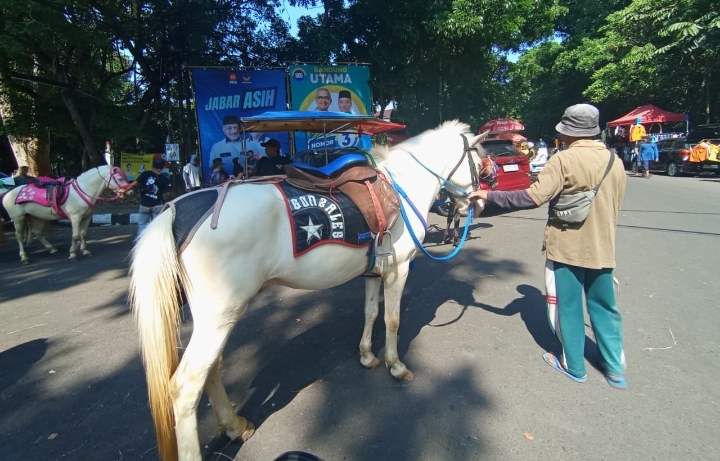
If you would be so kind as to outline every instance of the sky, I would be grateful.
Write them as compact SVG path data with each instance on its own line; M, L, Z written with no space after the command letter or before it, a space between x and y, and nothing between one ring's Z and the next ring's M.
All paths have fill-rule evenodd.
M297 27L297 21L299 17L304 15L315 16L325 11L321 5L313 8L296 7L290 6L288 2L286 0L279 8L279 13L284 20L290 24L290 31L293 36L297 37L298 30Z

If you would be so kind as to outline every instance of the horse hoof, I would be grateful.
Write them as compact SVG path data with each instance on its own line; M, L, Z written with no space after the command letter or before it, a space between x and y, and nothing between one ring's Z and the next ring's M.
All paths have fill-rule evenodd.
M21 264L26 265L28 265L30 261L28 260L30 259L23 259L25 260L21 260Z
M72 262L77 262L78 260L77 256L70 256L69 259Z
M48 252L52 255L53 255L59 252L58 251L57 249L53 249Z
M245 429L241 435L237 438L241 443L245 443L248 440L253 436L256 429L253 423L247 420L247 424Z
M88 251L89 252L85 252L84 251L83 256L88 257L93 257L93 255Z
M380 365L380 361L377 357L373 357L373 359L367 364L363 363L361 359L361 363L365 368L369 369L373 369Z
M410 371L406 369L405 371L398 376L394 376L394 378L398 381L403 383L407 383L413 380L414 376L414 374Z

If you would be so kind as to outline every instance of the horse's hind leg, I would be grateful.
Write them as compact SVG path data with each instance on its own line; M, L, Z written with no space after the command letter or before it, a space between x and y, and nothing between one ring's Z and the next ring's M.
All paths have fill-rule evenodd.
M386 332L385 357L386 366L390 369L392 376L399 381L407 382L413 379L413 375L399 359L397 348L398 337L397 333L400 325L400 309L402 293L407 279L409 268L409 262L405 262L397 265L397 272L393 272L385 275L384 283L384 287L385 296L384 305Z
M204 386L208 390L215 412L219 419L219 425L228 429L230 436L252 435L252 426L242 418L232 416L234 412L221 382L219 365L217 365L230 332L234 326L236 321L233 314L227 312L215 313L210 309L203 311L203 315L194 315L194 327L192 337L173 377L174 390L173 394L174 398L173 406L175 415L179 461L194 461L202 459L198 436L196 411ZM211 381L208 380L214 367L215 371Z
M26 219L20 218L22 219L14 219L14 223L16 240L19 246L19 253L22 263L25 264L29 263L29 259L26 252L24 243L26 224L27 226Z
M222 357L220 357L210 371L207 381L205 385L205 389L211 402L216 418L218 428L217 436L224 432L231 440L238 439L244 442L252 436L255 430L254 425L235 413L226 391L222 383Z
M367 277L365 280L365 322L362 336L359 347L361 356L360 361L363 366L370 369L377 367L381 361L372 353L372 332L373 326L378 314L378 308L380 289L382 282L381 277Z
M46 238L45 233L48 225L48 221L34 220L34 221L31 227L31 234L40 241L43 246L48 250L50 254L54 254L58 252L57 248L54 247L50 241Z

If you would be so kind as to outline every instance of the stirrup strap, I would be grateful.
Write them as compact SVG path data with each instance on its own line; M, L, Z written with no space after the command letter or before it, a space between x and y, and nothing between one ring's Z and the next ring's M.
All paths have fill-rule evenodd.
M379 239L379 243L382 244L383 235L385 230L387 230L387 223L385 215L382 209L378 199L369 180L365 180L364 183L368 190L372 200L373 205L375 209L375 213L378 220L379 227L378 231Z

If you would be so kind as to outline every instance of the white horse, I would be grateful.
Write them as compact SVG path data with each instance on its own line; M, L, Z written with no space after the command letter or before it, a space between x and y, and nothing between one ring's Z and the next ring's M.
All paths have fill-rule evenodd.
M254 432L254 425L235 413L221 380L222 352L231 331L247 309L249 301L267 285L279 285L303 289L320 290L339 285L364 273L368 263L367 250L337 245L321 245L294 259L290 224L284 198L274 185L240 184L229 188L214 231L209 218L202 223L191 241L179 256L173 234L174 208L167 209L149 225L132 252L130 298L138 326L142 355L146 370L150 404L161 458L165 460L197 461L201 459L196 412L203 388L207 392L217 419L218 429L232 439L247 440ZM461 134L467 135L470 147L477 145L485 135L473 136L466 125L454 120L389 149L382 147L372 150L380 171L395 179L425 219L442 183L430 170L445 178L452 172L450 181L463 190L471 186L471 175L466 154L478 165L480 156L477 152L466 152ZM418 251L401 218L391 229L392 254L379 262L372 271L380 276L366 278L365 323L359 347L361 364L370 369L381 363L371 350L372 326L377 316L380 287L384 283L385 322L386 328L385 362L393 377L400 381L410 381L414 376L399 359L397 347L401 297L411 262ZM182 359L178 361L178 332L181 297L180 289L184 292L192 313L194 329ZM412 229L421 241L426 230L405 201ZM256 239L237 238L243 235L256 235ZM383 245L390 246L387 236Z
M24 186L17 187L6 193L3 197L3 205L14 223L16 237L20 250L21 262L28 263L29 259L24 247L24 239L27 225L29 237L36 237L52 255L58 251L44 236L47 222L62 219L66 216L72 223L72 243L70 249L70 260L77 260L77 251L78 243L83 256L92 256L86 245L86 234L91 219L93 207L101 194L108 188L116 192L128 186L128 179L120 168L105 165L86 171L66 185L69 189L66 201L58 207L65 216L60 215L53 207L45 206L32 202L16 204L16 198Z

